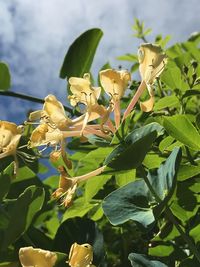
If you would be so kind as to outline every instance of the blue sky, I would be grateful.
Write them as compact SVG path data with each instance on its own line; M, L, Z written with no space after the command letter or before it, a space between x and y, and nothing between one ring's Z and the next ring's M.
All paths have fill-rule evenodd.
M69 46L79 34L92 27L99 27L103 30L104 34L96 54L92 69L96 76L98 71L105 62L110 61L115 68L121 63L116 60L117 56L124 54L128 52L135 53L139 43L132 35L131 25L133 25L134 17L144 20L147 26L152 28L153 32L149 39L152 42L156 34L160 33L172 35L172 42L185 40L193 32L200 30L200 7L199 0L142 0L103 0L99 1L89 0L42 0L38 1L26 0L0 0L0 59L8 63L10 67L12 75L12 90L18 92L24 93L43 98L50 93L54 93L65 105L66 95L66 84L64 80L59 79L59 70L66 52ZM1 120L7 120L19 122L26 118L26 113L29 108L35 109L37 107L27 102L0 96L0 108Z

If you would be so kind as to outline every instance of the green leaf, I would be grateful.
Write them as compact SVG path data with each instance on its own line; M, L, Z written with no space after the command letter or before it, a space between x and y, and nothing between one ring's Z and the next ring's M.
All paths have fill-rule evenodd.
M90 201L98 192L99 190L103 188L103 187L111 177L111 175L101 175L94 177L90 179L86 182L85 189L85 199L86 201Z
M149 249L149 255L153 256L162 257L168 257L174 250L173 246L167 245L160 245L150 248Z
M133 62L138 61L138 56L134 54L128 54L121 56L117 57L118 60L127 61Z
M181 165L178 172L177 180L179 181L183 181L190 178L195 176L199 174L200 172L200 165L196 166L192 165Z
M152 209L149 206L149 191L144 181L142 180L137 180L130 183L116 190L108 195L103 201L102 205L104 213L113 225L118 225L127 222L128 220L132 220L136 221L140 223L145 227L149 225L154 222L154 217Z
M62 221L64 221L71 218L78 217L82 217L89 211L94 207L94 205L87 202L86 202L84 197L80 198L79 198L74 201L72 206L67 209L64 214L63 217Z
M164 120L163 126L164 126L168 133L178 141L189 147L194 150L200 150L200 136L198 132L191 122L190 121L185 115L175 115L171 117L165 117Z
M161 200L164 200L165 198L169 199L172 195L175 189L176 183L176 179L179 167L181 160L181 149L179 148L175 148L165 162L165 163L160 166L157 172L157 175L151 175L149 171L148 176L148 177L155 191Z
M160 165L160 164L166 159L161 157L157 154L152 154L148 153L145 157L143 163L143 165L149 169L149 170L152 169L158 168Z
M159 261L149 260L146 255L140 254L132 253L130 254L129 254L128 258L130 261L132 266L135 267L166 267L168 266Z
M198 115L197 113L195 124L196 122L196 125L198 128L200 132L200 112Z
M4 90L5 91L9 89L11 85L11 78L8 66L5 63L1 62L0 63L0 90Z
M88 219L74 218L75 219L70 219L63 222L60 226L57 232L54 240L53 249L54 250L62 252L66 252L69 253L71 245L76 242L79 244L89 243L93 246L94 258L93 264L94 262L94 264L99 266L100 262L103 260L104 256L103 241L103 237L101 233L97 227L96 223Z
M28 187L32 185L35 185L39 187L43 187L43 183L41 181L36 175L29 167L25 166L20 168L19 167L16 179L12 180L12 181L8 195L8 198L16 198Z
M171 89L182 89L182 78L180 69L174 65L169 67L169 64L168 66L164 71L161 76L161 80Z
M30 186L21 194L17 200L12 203L8 212L9 219L9 223L7 228L5 232L4 231L3 239L1 243L1 248L5 249L6 248L26 231L30 225L34 217L37 213L37 212L41 210L44 200L44 195L45 197L44 191L42 188L38 188L35 186Z
M132 170L130 170L123 173L115 174L115 176L116 182L119 187L121 187L129 183L134 181L136 178L136 170L134 169Z
M167 150L168 147L173 143L174 139L173 137L169 136L168 136L162 140L159 145L159 149L162 153L163 152L166 150Z
M96 28L93 28L81 34L72 44L69 48L60 71L60 78L66 79L64 78L68 78L72 76L78 77L82 77L84 73L90 72L90 68L98 45L100 40L103 35L103 33L100 29Z
M180 105L178 98L174 95L170 95L172 96L167 96L162 98L157 101L154 107L154 110L157 111L165 108L169 108L181 106Z
M0 175L0 201L6 196L8 192L10 187L11 181L13 174L14 165L12 162Z
M133 131L125 138L124 142L123 142L119 145L109 154L105 160L104 164L116 170L121 170L119 171L126 170L136 168L141 164L144 159L145 156L151 147L153 142L157 137L160 134L162 134L163 127L157 123L151 123Z

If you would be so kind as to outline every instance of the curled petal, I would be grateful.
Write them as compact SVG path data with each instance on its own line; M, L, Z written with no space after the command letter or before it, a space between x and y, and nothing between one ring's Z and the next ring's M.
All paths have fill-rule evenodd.
M69 78L70 89L72 93L73 94L69 96L70 104L73 106L77 105L78 103L82 103L86 105L88 107L90 107L96 104L97 104L97 100L99 97L101 92L101 88L99 87L92 87L91 84L90 80L90 76L87 72L87 74L85 74L83 78L73 77Z
M80 245L76 243L74 243L71 247L69 255L69 260L68 262L69 266L74 267L79 267L77 266L84 267L90 267L94 266L94 267L96 266L92 265L93 257L93 249L91 245L89 244L84 244Z
M157 77L162 73L167 62L167 58L165 52L164 54L160 46L148 43L146 43L141 45L138 51L138 57L140 65L139 66L140 75L141 75L143 82L144 80L148 87L148 85L152 85Z
M114 101L118 101L124 94L124 92L128 84L131 80L131 76L129 72L127 70L123 70L119 71L110 69L108 69L100 71L100 81L103 87L106 92Z
M20 248L19 253L19 257L22 267L28 267L32 266L43 267L52 267L55 265L57 258L57 257L56 253L41 249L30 247L23 247L25 248Z

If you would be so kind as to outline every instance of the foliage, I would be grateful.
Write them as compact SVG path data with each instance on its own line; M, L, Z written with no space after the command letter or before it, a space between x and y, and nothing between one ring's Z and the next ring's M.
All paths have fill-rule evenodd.
M94 258L87 266L125 266L151 267L178 266L198 266L200 262L199 246L200 242L199 212L200 204L200 176L200 108L199 104L200 92L200 52L199 48L200 36L196 35L184 42L174 44L165 49L168 61L161 75L157 75L152 83L145 80L150 96L156 100L152 111L146 112L141 111L140 105L136 104L133 111L121 119L129 103L134 97L139 81L131 80L127 71L110 71L111 67L108 63L102 68L98 82L99 87L92 87L89 72L102 33L101 29L90 29L77 38L70 47L65 57L60 73L61 78L67 78L71 105L76 107L71 112L71 118L66 116L63 106L54 96L50 95L45 98L43 110L31 113L24 126L24 130L17 149L13 149L11 153L5 154L14 137L11 124L1 121L0 134L1 141L0 148L0 160L0 266L20 266L18 253L20 248L31 246L55 252L57 256L56 267L69 266L67 262L73 257L69 253L74 244L90 244L93 248ZM10 76L7 64L0 62L0 90L5 96L10 86ZM144 23L136 19L134 27L135 36L145 42L150 29L144 30ZM139 64L137 55L131 53L118 58L130 62L130 71L137 71ZM47 167L40 159L41 155L36 147L43 145L49 152L49 146L56 146L57 150L50 151ZM164 48L170 37L164 37L157 35L154 42ZM112 95L113 81L109 75L120 81L116 90ZM104 88L108 96L97 93L106 82L108 89ZM40 119L38 128L32 128L31 122ZM140 99L145 102L148 97L144 89ZM119 97L121 90L128 86L128 90ZM52 168L56 169L58 174L52 177ZM79 92L80 83L84 90L84 94ZM7 144L2 140L9 133ZM73 114L80 114L78 121ZM65 140L68 136L67 150ZM154 86L154 96L151 91ZM28 148L23 146L28 143ZM81 109L84 104L85 110Z

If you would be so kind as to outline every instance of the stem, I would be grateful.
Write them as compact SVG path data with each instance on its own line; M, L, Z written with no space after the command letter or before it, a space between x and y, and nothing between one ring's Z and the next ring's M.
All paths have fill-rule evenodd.
M124 115L122 121L125 119L126 119L126 118L132 110L139 99L141 95L145 89L146 87L146 83L143 81L142 81L137 90L131 101L128 106L124 113Z
M74 177L74 180L78 183L85 181L89 179L102 173L106 167L106 165L103 166L91 172L80 176Z
M181 236L188 245L190 249L193 253L199 262L200 262L200 254L192 240L183 230L176 219L171 210L168 206L166 206L165 213L169 220L173 223L180 234ZM148 178L146 175L144 168L142 166L141 170L142 172L142 176L144 180L150 191L155 198L155 200L159 203L163 202L162 201L155 191Z
M0 95L5 96L9 96L21 99L28 101L35 102L35 103L39 103L43 104L44 102L44 100L40 98L35 97L26 95L24 94L17 93L9 91L1 91L0 89ZM73 110L69 107L65 106L63 106L66 111L72 114L73 114Z

